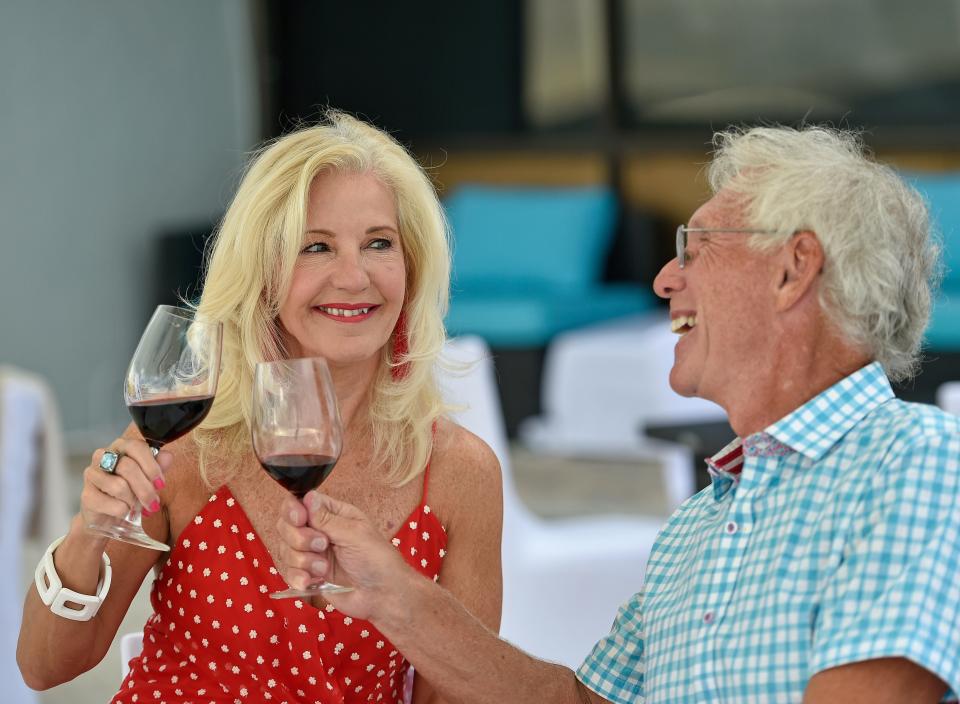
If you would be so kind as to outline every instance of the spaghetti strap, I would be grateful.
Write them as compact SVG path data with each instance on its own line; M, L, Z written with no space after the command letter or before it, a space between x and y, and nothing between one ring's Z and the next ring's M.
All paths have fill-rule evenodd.
M432 448L431 450L431 454L428 458L427 463L424 469L424 476L422 494L421 505L427 505L429 475L432 458ZM434 421L432 425L432 440L435 440L437 431L437 421Z
M430 466L430 461L428 460L424 470L424 475L421 505L427 505L428 489L428 485Z

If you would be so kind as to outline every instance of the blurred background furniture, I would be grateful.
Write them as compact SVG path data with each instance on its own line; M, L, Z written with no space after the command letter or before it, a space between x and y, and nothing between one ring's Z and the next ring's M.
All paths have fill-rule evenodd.
M66 474L59 415L55 399L47 383L41 377L10 367L0 367L0 563L3 567L0 571L0 679L4 684L3 703L24 704L37 702L37 695L22 682L15 658L24 595L33 582L33 574L21 574L23 544L32 532L45 544L66 533L70 516L67 494L69 484Z
M960 353L960 172L930 175L913 175L910 180L928 201L932 221L938 228L942 237L944 273L940 294L935 301L930 323L926 333L926 346L931 353ZM954 367L958 378L960 378L960 368Z
M659 518L596 516L547 521L534 516L521 501L514 486L505 430L499 407L493 365L488 346L480 337L467 336L449 340L443 357L469 369L441 369L442 385L447 402L467 406L456 414L457 421L486 441L500 461L503 478L504 509L503 532L503 614L500 635L533 655L575 668L583 661L595 642L608 632L619 606L641 588L647 558L663 519Z
M492 348L544 346L559 332L648 309L654 301L650 291L638 285L609 283L602 281L605 260L614 235L618 206L614 193L607 187L536 188L469 185L458 187L444 202L453 235L453 279L450 311L446 321L450 335L474 334L483 337Z
M121 680L125 678L130 669L129 664L132 659L139 656L143 649L143 631L125 633L120 638Z
M669 387L669 377L678 336L670 332L669 316L660 310L644 315L587 327L559 335L548 348L544 372L541 416L528 419L520 426L519 439L530 449L547 454L580 457L655 458L673 467L666 475L672 509L694 492L696 487L695 469L689 452L679 459L677 445L663 440L668 437L684 442L684 427L726 422L726 415L720 407L703 399L680 397ZM659 437L646 434L647 426L660 428ZM706 452L710 454L721 449L721 445ZM675 433L665 432L671 426L677 429ZM730 430L727 442L734 436Z
M938 406L949 413L960 416L960 380L943 384L938 390L937 399Z
M905 175L927 200L932 224L940 236L944 268L941 286L934 299L930 322L925 334L923 360L920 373L916 377L894 387L897 394L907 400L934 403L936 394L943 384L960 379L960 170L950 170L939 173L922 173L908 170Z
M635 281L606 281L606 265L619 223L620 206L613 190L607 185L552 186L463 184L458 185L444 200L453 238L453 270L450 311L445 322L451 335L475 334L483 337L495 352L501 401L509 437L514 435L522 418L537 413L543 352L557 333L594 323L644 311L655 304L650 288Z

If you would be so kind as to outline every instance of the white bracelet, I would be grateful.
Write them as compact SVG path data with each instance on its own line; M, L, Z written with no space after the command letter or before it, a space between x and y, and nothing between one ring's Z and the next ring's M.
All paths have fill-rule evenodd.
M54 614L74 621L88 621L95 616L108 593L111 582L112 571L109 558L104 551L102 555L102 566L95 596L85 595L64 587L54 565L53 554L57 547L62 543L66 536L62 536L51 543L37 566L35 573L35 582L41 600ZM68 602L82 607L78 609L66 606Z

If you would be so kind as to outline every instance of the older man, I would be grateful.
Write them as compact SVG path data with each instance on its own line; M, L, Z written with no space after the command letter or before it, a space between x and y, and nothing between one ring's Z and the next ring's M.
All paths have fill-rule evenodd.
M709 176L715 193L677 233L677 255L655 280L656 293L669 300L673 327L680 335L670 380L677 393L711 399L723 407L738 438L709 461L713 484L683 504L658 535L641 591L622 607L614 625L576 673L529 657L489 633L441 588L411 572L368 520L354 508L315 493L308 496L309 514L291 500L279 524L288 544L282 559L288 581L297 585L323 573L326 562L309 548L333 542L339 564L356 586L355 592L328 597L344 613L371 619L448 702L592 702L939 702L960 690L960 420L927 406L904 403L894 398L888 379L901 380L913 373L928 312L937 257L922 199L891 170L866 158L855 136L826 129L759 128L718 134Z

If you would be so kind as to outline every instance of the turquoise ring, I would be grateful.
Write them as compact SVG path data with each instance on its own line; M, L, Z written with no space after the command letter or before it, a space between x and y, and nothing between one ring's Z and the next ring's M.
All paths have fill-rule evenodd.
M109 474L114 474L121 458L126 455L122 451L112 450L106 450L103 455L99 463L99 468Z

